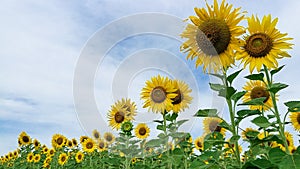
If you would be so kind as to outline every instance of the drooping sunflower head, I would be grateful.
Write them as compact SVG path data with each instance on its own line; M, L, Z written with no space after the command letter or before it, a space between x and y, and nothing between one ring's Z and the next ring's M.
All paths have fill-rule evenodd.
M130 120L134 120L135 115L136 117L137 112L137 108L135 102L133 102L129 99L125 98L127 99L122 98L122 99L116 102L117 107L120 107L126 110L127 111L125 115L126 117L126 119Z
M291 113L290 114L290 119L293 126L296 131L300 131L300 112L293 112Z
M101 136L98 130L94 129L92 133L93 136L96 140L100 138Z
M243 97L243 102L245 102L249 101L253 99L260 98L264 97L265 98L263 106L257 105L250 105L250 109L252 110L256 110L257 109L261 111L263 110L266 111L270 109L273 105L272 99L270 96L270 94L264 82L257 80L253 80L255 81L251 81L247 82L243 89L246 90L246 94Z
M101 140L98 140L97 144L97 148L99 152L101 152L107 150L107 144L103 139L99 139Z
M94 151L96 148L96 144L93 139L89 138L87 139L82 143L82 147L84 152L90 153L94 152Z
M66 145L67 141L67 138L64 136L60 134L54 134L52 137L52 143L51 141L53 148L58 149L59 149Z
M58 162L60 165L65 165L65 164L68 160L68 155L65 153L63 153L59 155Z
M190 95L191 91L192 91L186 83L182 81L178 80L174 80L172 81L174 88L177 90L174 93L178 95L174 98L170 100L172 100L173 108L172 107L173 112L178 113L182 111L184 111L185 108L188 108L190 103L191 103L192 99L192 97Z
M188 39L181 45L181 50L188 53L187 58L192 59L196 58L196 67L203 65L203 72L209 72L213 71L216 72L224 68L230 67L234 63L234 59L233 55L235 50L239 49L240 45L238 37L244 33L244 27L238 26L239 22L245 17L241 15L240 8L233 8L233 5L227 3L223 0L219 7L217 0L214 0L214 4L211 6L206 3L207 9L203 8L196 8L194 9L197 16L189 16L190 19L193 24L188 24L181 36Z
M194 142L195 148L200 151L203 151L204 147L204 137L199 137L195 139Z
M25 132L24 131L20 133L18 140L18 142L20 146L25 145L29 145L31 143L31 139L29 135Z
M218 125L222 122L222 119L221 119L217 117L208 117L203 120L204 133L205 132L207 134L214 132L218 132L224 136L225 136L226 129L223 128Z
M293 44L287 42L293 38L288 38L286 33L282 33L275 27L278 21L278 17L272 20L270 15L264 16L261 22L259 18L252 15L253 16L248 18L248 29L249 35L245 36L245 41L242 41L243 45L242 49L239 49L235 58L244 62L244 66L245 68L248 64L251 74L255 68L260 71L263 64L269 69L278 67L277 59L280 59L284 57L291 57L286 51L287 49L291 49Z
M113 143L115 139L115 137L112 133L108 132L104 133L104 137L103 135L104 140L108 143L106 144L110 144L109 145Z
M81 163L83 161L84 157L84 153L80 151L78 151L75 156L76 161L77 163Z
M150 128L144 123L140 123L140 125L139 123L135 129L135 134L137 138L141 139L145 139L149 136L150 132Z
M253 135L255 139L255 137L254 135L258 136L257 135L260 133L258 131L252 128L246 128L242 133L242 138L244 139L248 139L253 138L251 136Z
M173 92L176 92L176 88L175 90L170 79L166 77L162 77L159 75L155 77L150 78L152 79L147 81L146 80L146 85L142 90L141 94L141 98L145 101L144 102L143 108L149 107L148 111L149 110L152 110L152 112L159 113L164 113L165 111L169 112L168 111L172 110L173 104L172 106L173 99L178 95Z

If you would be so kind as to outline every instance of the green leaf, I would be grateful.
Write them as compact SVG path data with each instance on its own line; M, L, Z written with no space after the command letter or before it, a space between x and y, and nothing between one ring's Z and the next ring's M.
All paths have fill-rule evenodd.
M239 104L238 103L238 107L240 105L264 105L264 100L267 98L265 97L259 97L261 98L257 98L250 100L250 101Z
M193 116L200 117L217 117L218 116L217 113L217 109L202 109L198 110L198 112Z
M271 75L272 76L282 70L282 68L286 65L284 65L282 66L277 69L272 70L270 71Z
M268 90L273 93L275 94L279 91L287 87L288 87L288 85L280 83L273 83L272 85Z
M215 91L219 91L225 87L224 85L219 84L209 83L211 89Z
M227 80L231 85L233 81L243 69L240 70L233 73L227 77Z
M177 123L178 127L185 123L186 122L190 120L185 119L183 120L181 120L177 121Z
M279 148L272 148L269 152L269 157L270 161L274 164L277 164L281 162L283 157L287 154L284 152Z
M242 98L245 94L246 93L248 92L245 91L240 91L242 92L238 92L234 94L231 96L231 101L232 99L235 103L239 101L238 100Z
M239 140L240 138L240 136L236 135L237 136L232 136L229 141L232 145L233 144Z
M216 74L210 73L208 74L219 78L222 80L224 79L224 76L219 74Z
M266 169L272 167L272 166L271 162L265 159L257 159L251 162L254 166L255 166L261 169Z
M224 120L222 120L222 122L217 126L219 126L230 131L232 130L230 125Z
M257 117L251 121L253 123L260 127L266 128L270 126L271 124L266 117L262 116L258 116L260 117Z
M232 87L227 87L225 88L224 88L220 90L218 95L225 98L230 99L232 95L236 92L236 91L237 90Z
M157 129L163 131L164 131L164 129L163 125L157 125Z
M264 75L263 73L258 73L260 74L252 74L244 77L250 80L258 80L263 81Z
M149 140L145 145L145 147L159 147L160 145L161 144L162 144L163 139L151 139L153 140Z
M260 133L257 131L249 131L247 132L246 133L246 137L249 138L253 138L258 137L256 136Z
M158 123L163 124L163 120L155 120L152 122L154 122Z
M245 109L241 109L243 110L239 110L237 113L238 116L242 117L246 117L254 115L260 114L262 113L258 110L253 110Z
M289 111L292 112L296 112L300 111L300 101L291 101L283 103L287 106Z

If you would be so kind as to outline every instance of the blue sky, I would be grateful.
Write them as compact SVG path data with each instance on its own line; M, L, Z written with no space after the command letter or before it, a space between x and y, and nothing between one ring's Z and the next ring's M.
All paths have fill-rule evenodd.
M33 137L38 139L42 142L49 145L52 134L61 133L70 138L77 138L90 130L84 128L75 109L73 95L73 80L77 62L81 52L87 43L97 32L114 21L137 13L154 12L168 14L183 19L194 14L193 8L196 6L200 7L204 5L205 1L197 0L188 1L184 0L177 1L167 0L161 1L157 0L151 1L147 0L133 1L126 0L120 1L113 0L63 1L56 0L44 1L26 0L22 1L12 0L3 0L0 9L0 18L1 22L0 41L1 46L0 55L1 59L0 64L0 154L4 154L17 147L17 138L20 131L25 131ZM187 81L193 88L195 100L190 109L182 118L189 118L197 107L208 107L213 104L220 104L220 108L223 108L222 102L215 101L213 93L207 89L208 76L202 74L200 70L195 69L192 61L185 61L185 55L178 51L180 43L172 38L155 34L143 34L126 38L115 44L98 65L95 81L95 99L99 112L99 118L104 118L109 107L114 101L112 94L112 85L118 69L127 64L133 66L145 63L141 62L133 63L134 59L127 63L128 58L133 58L138 54L148 57L151 52L147 53L149 49L159 49L158 53L162 52L166 57L159 62L154 61L150 64L158 64L160 69L149 69L137 72L131 77L128 89L128 96L137 102L140 114L136 121L142 121L157 117L141 108L141 102L138 98L138 94L145 80L154 74L160 73L173 76ZM279 0L272 1L264 0L230 0L237 7L241 6L251 14L256 14L260 16L271 13L274 17L279 17L278 28L283 32L288 32L290 37L294 37L294 49L290 51L293 57L279 62L287 65L281 74L277 76L277 80L288 83L290 87L280 94L281 98L280 103L293 99L299 99L300 80L296 77L300 72L298 68L299 58L298 39L299 21L298 17L300 12L297 8L300 4L297 0L291 0L284 3ZM197 136L197 129L201 128L199 119L194 119L186 128ZM104 124L99 124L98 130L102 133L109 130L108 128L101 128ZM189 79L183 72L197 77L196 81ZM239 81L235 84L238 88L242 87L244 81ZM169 62L167 58L176 55L176 59ZM172 69L176 63L180 65L179 69ZM130 28L131 24L123 25ZM117 36L112 34L106 37ZM190 129L190 125L196 126ZM284 110L283 106L279 109Z

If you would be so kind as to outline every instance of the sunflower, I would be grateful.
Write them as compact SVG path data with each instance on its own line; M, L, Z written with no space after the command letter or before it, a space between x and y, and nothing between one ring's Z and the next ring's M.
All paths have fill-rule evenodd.
M214 5L212 6L206 3L207 9L203 8L194 8L195 12L198 16L190 16L189 18L193 24L188 24L185 30L181 35L182 38L187 38L187 41L184 42L181 47L181 51L188 52L187 59L193 59L197 56L196 63L196 67L203 65L203 72L209 72L213 71L216 72L220 69L230 67L234 62L234 50L240 49L240 44L238 38L241 35L245 32L243 27L238 26L239 22L245 17L240 13L240 8L236 8L232 9L233 5L227 3L223 0L220 6L216 0L214 0Z
M103 136L105 140L107 143L108 144L112 144L114 142L115 138L113 134L109 132L104 133L104 136Z
M148 126L144 123L140 123L140 125L139 123L135 129L135 134L137 138L141 139L145 139L149 136L150 130Z
M76 161L77 163L81 163L84 158L84 153L80 151L78 151L75 156Z
M256 110L257 109L261 111L263 110L266 111L270 109L273 105L272 99L270 96L270 94L268 90L267 92L267 88L264 82L257 80L254 80L246 82L246 85L242 88L247 91L245 95L243 97L243 102L247 102L253 99L264 97L265 97L264 104L263 106L257 105L250 105L250 109L252 110Z
M92 133L93 136L96 140L100 138L101 136L98 130L94 129Z
M67 141L66 145L70 148L72 148L74 146L72 140L67 140Z
M31 139L29 135L25 132L24 131L20 133L18 140L18 142L20 146L25 145L29 145L31 143Z
M252 138L246 135L249 133L253 133L254 132L258 134L260 133L256 130L252 128L246 128L242 133L242 137L243 139L247 139Z
M127 118L129 113L127 110L117 103L115 103L115 104L111 106L111 109L109 113L108 112L109 126L110 126L114 129L119 130L121 128L121 124L124 122L130 120Z
M74 146L78 146L78 143L76 139L74 138L73 137L72 142Z
M257 138L261 140L262 140L270 135L267 131L263 132L262 132L257 135Z
M67 138L64 136L60 134L54 134L52 137L52 143L51 141L53 148L58 149L59 149L66 145L67 141Z
M41 157L41 155L39 154L35 154L34 156L34 160L32 160L36 163L40 161Z
M48 147L44 146L43 145L42 152L44 154L48 153L49 150Z
M229 142L224 144L224 148L226 151L225 152L225 156L228 156L230 154L234 154L235 150L236 152L235 145L236 144L231 144L230 145L229 140L226 141ZM239 151L241 154L242 150L242 148L239 144L238 146Z
M290 151L291 153L294 148L294 142L292 134L291 134L288 132L284 132L284 133L287 143L289 151ZM276 142L272 142L271 146L274 147L279 147L281 150L286 151L286 149L284 145Z
M101 152L106 150L107 148L107 144L104 140L100 139L102 140L98 140L97 145L97 149Z
M51 157L47 157L44 161L43 163L43 167L46 168L50 168L50 164L52 160L52 158Z
M195 148L198 150L203 151L204 147L204 138L203 137L199 137L195 139L194 142Z
M141 97L145 102L143 106L144 108L149 107L148 111L149 110L152 109L152 112L159 113L165 113L163 112L172 110L173 104L172 106L173 99L177 96L176 91L177 90L173 87L172 82L168 77L162 77L159 75L155 77L150 78L152 79L147 81L146 82L146 86L142 89L141 96Z
M133 128L133 124L129 121L125 121L127 122L122 123L121 128L122 131L126 133L131 132Z
M48 150L47 156L51 156L49 157L54 156L55 151L56 150L52 148Z
M27 162L33 162L34 158L34 154L31 152L29 154L28 152L27 158Z
M39 141L36 139L34 139L33 142L33 144L35 148L35 150L38 150L39 149L41 145Z
M81 145L85 140L89 139L89 137L87 136L82 136L81 135L80 140Z
M82 143L83 151L90 153L94 152L94 151L96 147L96 143L90 138L87 139Z
M282 33L277 29L275 27L278 21L278 17L273 20L271 19L271 15L264 16L261 22L258 17L254 17L254 14L253 16L248 18L248 27L249 35L246 36L244 42L242 42L243 48L237 51L236 59L241 60L244 64L244 69L248 64L249 66L251 74L255 67L259 72L263 64L269 69L278 67L278 63L276 59L280 59L284 57L291 57L286 51L287 49L291 49L293 44L286 42L293 39L292 38L288 38L286 33Z
M184 111L185 108L188 108L188 106L191 102L192 98L190 95L191 91L192 91L186 83L182 81L178 80L174 80L172 81L174 88L177 90L174 93L178 95L176 97L172 99L173 108L173 112L177 113L183 111Z
M290 119L294 128L296 131L300 131L300 112L292 112L290 115Z
M63 153L59 155L58 162L60 165L64 165L68 160L68 155L65 153Z
M135 102L133 102L129 99L126 99L122 98L122 99L117 101L116 103L117 107L121 107L125 109L127 111L125 115L126 116L125 118L129 120L134 120L134 116L136 116L137 112L137 110Z
M218 125L222 122L222 119L221 119L217 117L208 117L203 120L203 125L205 133L209 134L207 133L217 132L221 133L224 137L225 135L226 129L223 128Z

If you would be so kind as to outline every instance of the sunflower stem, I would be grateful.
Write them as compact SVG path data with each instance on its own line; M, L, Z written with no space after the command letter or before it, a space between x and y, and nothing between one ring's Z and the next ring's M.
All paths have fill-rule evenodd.
M226 99L230 114L230 118L231 122L232 132L233 136L237 136L238 130L238 126L236 126L235 121L235 106L234 104L234 108L232 102L230 98L226 97ZM238 141L235 141L234 144L235 150L234 152L237 159L239 168L241 168L242 167L240 157L240 155ZM226 88L230 86L229 85L227 78L227 73L226 75L227 70L227 69L223 71L224 78L223 80L223 84L224 84Z
M282 140L284 144L286 151L287 154L290 154L288 147L287 141L284 133L284 126L281 120L277 104L276 99L276 97L274 93L272 92L270 92L270 94L274 108L274 114L276 118L278 123L279 123L279 133ZM267 80L268 84L267 82L268 90L272 85L272 79L270 77L268 69L264 64L264 70Z
M167 138L167 134L168 136L167 131L166 116L166 114L169 112L164 111L166 112L162 113L163 117L163 129L165 137ZM168 147L168 139L166 139L165 144L165 146L167 150L167 156L169 159L169 150L167 149ZM172 169L172 164L171 166L170 162L168 162L168 168Z

